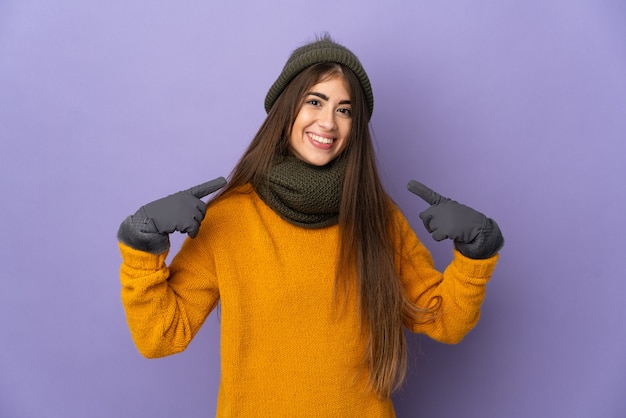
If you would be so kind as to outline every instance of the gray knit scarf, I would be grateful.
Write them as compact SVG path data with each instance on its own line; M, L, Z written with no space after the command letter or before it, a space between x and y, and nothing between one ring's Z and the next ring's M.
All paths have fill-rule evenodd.
M254 185L256 191L262 200L285 220L290 223L301 227L313 229L326 227L337 223L346 166L345 158L338 158L321 167L310 165L292 155L276 157L263 183Z

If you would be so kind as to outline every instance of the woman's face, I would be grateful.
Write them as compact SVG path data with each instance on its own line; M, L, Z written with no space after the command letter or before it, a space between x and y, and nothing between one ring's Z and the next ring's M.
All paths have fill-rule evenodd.
M319 166L326 165L337 157L345 147L351 130L352 120L350 96L344 78L340 76L333 77L312 86L306 94L302 105L296 117L291 130L289 141L290 148L296 157L312 165Z

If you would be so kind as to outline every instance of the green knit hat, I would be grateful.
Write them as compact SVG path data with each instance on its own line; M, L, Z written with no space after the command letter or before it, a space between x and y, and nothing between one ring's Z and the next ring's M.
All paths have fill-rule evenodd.
M285 65L281 73L269 90L265 99L265 109L268 113L271 108L284 89L289 83L293 79L304 69L314 64L327 62L341 64L352 70L359 80L367 101L368 119L371 118L374 104L372 88L368 77L364 69L356 56L347 48L335 42L328 36L324 36L323 38L305 45L296 49L291 55Z

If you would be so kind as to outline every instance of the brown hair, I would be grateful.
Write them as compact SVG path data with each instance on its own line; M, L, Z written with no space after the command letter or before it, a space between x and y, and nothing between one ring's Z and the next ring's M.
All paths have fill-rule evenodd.
M271 108L266 119L231 174L228 185L217 195L216 200L243 184L250 182L258 184L263 178L274 156L288 154L289 136L291 128L308 90L313 85L334 76L342 76L345 80L349 90L352 107L352 125L346 147L338 158L347 158L347 165L339 214L340 241L336 274L336 295L346 295L355 285L358 292L362 334L366 337L367 345L364 361L368 366L370 386L382 397L388 397L404 381L407 361L405 336L403 330L404 321L408 318L415 320L429 311L416 307L408 301L394 265L394 251L391 241L394 227L391 212L394 203L385 191L379 178L376 160L368 125L367 103L358 79L351 70L339 64L321 63L306 68L290 82Z

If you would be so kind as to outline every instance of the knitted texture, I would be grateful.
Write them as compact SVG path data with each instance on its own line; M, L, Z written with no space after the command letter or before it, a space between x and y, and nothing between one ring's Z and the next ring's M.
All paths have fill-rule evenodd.
M128 216L121 224L118 230L117 237L119 241L135 249L157 254L163 253L168 250L170 246L169 235L158 233L152 222L147 222L147 219L136 216ZM152 231L148 228L153 228Z
M301 71L310 66L319 63L336 63L347 67L356 75L359 80L365 96L367 103L368 114L370 119L373 112L374 104L373 91L368 77L358 58L350 50L327 37L305 45L295 50L286 63L281 73L269 90L265 99L265 109L268 113L284 89Z
M131 333L140 352L148 357L160 357L184 351L211 311L220 303L220 324L221 368L210 372L221 373L216 417L329 417L388 418L394 416L391 400L379 398L367 385L367 369L362 362L365 343L361 337L357 293L352 289L344 304L334 305L335 270L339 232L337 224L327 228L305 229L286 222L262 201L250 186L243 186L209 205L205 219L196 239L187 239L169 267L165 265L166 254L154 255L120 244L123 260L121 269L122 299ZM417 238L400 211L394 211L394 261L408 298L422 306L430 306L440 300L440 314L431 321L407 323L409 329L446 343L457 343L477 322L487 283L498 258L472 260L455 251L451 265L442 274L435 269L430 254Z
M484 225L476 239L470 243L463 243L455 241L455 246L461 253L467 257L477 259L485 259L491 257L498 252L504 246L504 238L497 223L493 219L485 218Z
M322 167L310 165L294 156L278 156L270 168L265 182L255 186L256 191L264 202L278 213L282 218L295 225L307 228L321 228L337 223L346 166L345 159L339 158Z

